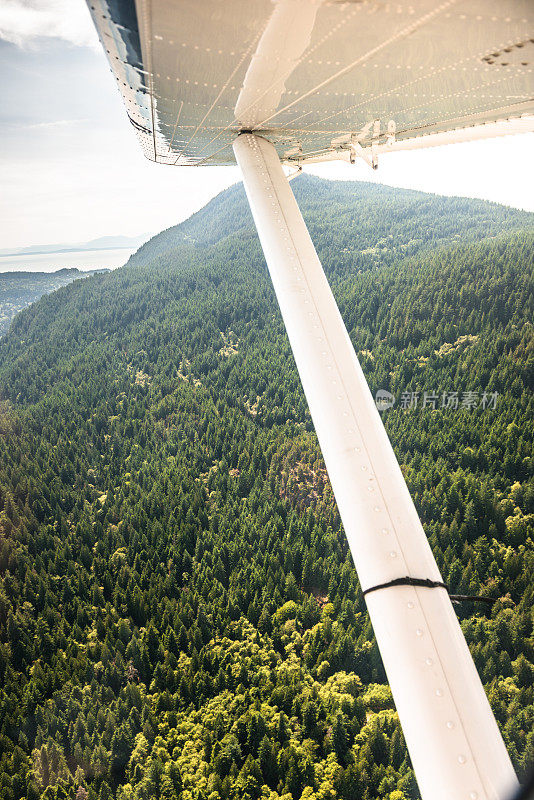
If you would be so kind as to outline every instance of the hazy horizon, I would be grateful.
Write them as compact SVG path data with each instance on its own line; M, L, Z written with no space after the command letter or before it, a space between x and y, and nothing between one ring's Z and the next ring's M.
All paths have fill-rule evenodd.
M35 272L52 273L63 269L76 268L82 271L87 271L97 269L116 269L124 265L132 254L137 251L138 247L133 248L117 248L106 250L102 249L44 253L16 256L0 256L0 273L21 272Z
M130 257L146 242L166 229L129 237L119 232L91 239L86 242L69 243L67 242L57 243L57 247L62 249L27 253L8 253L0 251L0 272L40 272L51 273L63 269L76 268L84 271L96 269L106 269L113 270L125 265ZM121 245L113 247L91 248L86 246L107 239L124 239L139 240L136 245L129 246ZM186 221L198 211L205 207L215 198L211 197L197 209L192 210L187 216L166 227L173 227ZM333 176L324 177L315 170L314 175L325 180L350 182L346 178ZM500 205L534 214L533 210L502 203ZM436 192L424 192L445 197L450 196ZM44 249L49 246L44 244L31 246L34 250L41 245ZM388 184L379 184L406 191L405 187L392 187ZM471 197L466 199L480 200L485 198ZM358 183L373 183L373 181L358 181ZM310 170L305 170L303 174L312 174ZM490 199L485 202L495 203Z

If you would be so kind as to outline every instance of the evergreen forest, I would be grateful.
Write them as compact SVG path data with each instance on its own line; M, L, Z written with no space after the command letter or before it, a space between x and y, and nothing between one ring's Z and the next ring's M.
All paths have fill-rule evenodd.
M417 800L418 790L365 606L242 187L226 190L189 220L152 238L120 270L74 281L17 314L0 345L0 799L13 800ZM328 182L304 175L292 183L373 394L384 388L397 398L383 419L445 581L454 593L494 597L494 605L465 602L455 608L516 770L523 777L534 760L534 478L533 321L534 215L482 201L448 198L363 183Z

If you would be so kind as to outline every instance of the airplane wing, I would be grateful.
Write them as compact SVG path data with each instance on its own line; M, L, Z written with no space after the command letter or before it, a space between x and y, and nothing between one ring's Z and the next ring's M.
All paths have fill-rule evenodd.
M164 164L191 165L236 163L231 145L239 131L252 130L274 143L281 160L299 162L347 157L352 147L403 149L534 128L528 116L534 114L534 4L529 0L403 0L389 2L366 0L222 0L89 0L90 9L132 123L147 158ZM439 133L437 141L427 138Z

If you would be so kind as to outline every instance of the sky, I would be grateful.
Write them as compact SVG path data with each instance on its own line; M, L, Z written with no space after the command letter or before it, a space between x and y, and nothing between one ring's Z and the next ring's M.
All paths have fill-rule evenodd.
M82 242L103 236L154 233L182 221L226 187L239 180L238 167L175 168L150 163L142 155L95 32L84 0L0 0L0 71L4 79L0 108L0 250L40 244ZM353 166L340 163L310 167L305 170L326 178L372 181L443 194L479 197L534 211L534 133L407 153L382 155L377 173L370 170L363 162Z

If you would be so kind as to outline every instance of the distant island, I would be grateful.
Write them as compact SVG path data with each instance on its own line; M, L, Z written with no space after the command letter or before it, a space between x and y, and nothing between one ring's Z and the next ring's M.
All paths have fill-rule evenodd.
M47 245L41 244L20 248L14 248L0 249L0 257L13 257L29 255L37 255L59 253L79 252L99 250L128 249L135 249L140 246L150 238L152 234L143 234L131 237L122 235L100 237L87 242L77 243L63 243Z
M77 279L86 278L96 274L109 272L109 269L80 270L76 268L64 268L51 273L22 271L0 273L0 335L4 334L8 329L12 320L17 313L37 300L41 297L66 285Z

